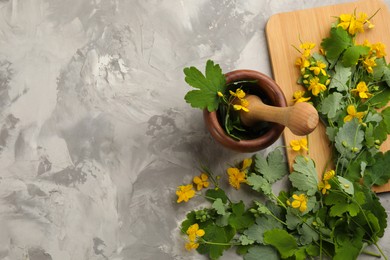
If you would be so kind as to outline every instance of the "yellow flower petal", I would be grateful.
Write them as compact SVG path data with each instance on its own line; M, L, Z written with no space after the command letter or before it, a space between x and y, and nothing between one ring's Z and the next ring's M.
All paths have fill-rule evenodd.
M241 167L242 171L243 171L250 167L252 163L252 159L251 158L247 158L245 160L244 158L242 165L242 169Z
M323 179L324 181L328 181L329 180L335 176L335 172L334 170L330 170L326 172L325 173Z

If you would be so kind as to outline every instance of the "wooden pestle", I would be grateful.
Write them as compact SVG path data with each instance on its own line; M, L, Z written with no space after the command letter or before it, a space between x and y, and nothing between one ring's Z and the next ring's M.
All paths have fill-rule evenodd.
M289 128L293 134L300 136L306 135L312 132L318 124L319 118L317 110L310 104L305 102L301 102L289 107L277 107L264 104L258 96L254 95L248 95L245 97L249 103L248 107L249 113L241 110L240 114L241 122L245 125L250 127L259 121L264 121L277 123L285 126Z

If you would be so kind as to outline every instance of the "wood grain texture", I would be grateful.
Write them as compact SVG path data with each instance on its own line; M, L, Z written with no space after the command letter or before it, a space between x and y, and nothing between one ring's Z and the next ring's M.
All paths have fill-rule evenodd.
M383 42L389 49L390 45L390 13L385 3L380 0L361 0L356 2L303 10L273 15L269 20L266 27L266 32L274 79L284 92L289 106L293 104L292 100L293 92L304 88L296 83L299 76L299 69L294 65L296 58L301 56L293 46L300 46L300 41L304 42L308 41L316 43L316 48L312 51L317 51L322 39L328 36L331 24L336 21L336 17L343 13L353 13L356 8L356 13L365 12L370 16L380 9L376 16L371 20L375 27L374 29L368 30L358 36L357 42L363 42L365 38L372 42ZM325 131L324 125L321 122L315 131L309 135L310 157L315 161L320 175L329 167L329 162L331 154L331 149ZM286 129L283 134L286 145L293 139L300 139L300 137L295 135L290 131ZM287 149L287 157L289 162L290 168L296 155L291 149ZM375 187L375 192L383 192L390 191L390 182L380 187ZM382 146L380 150L385 151L390 150L390 137Z

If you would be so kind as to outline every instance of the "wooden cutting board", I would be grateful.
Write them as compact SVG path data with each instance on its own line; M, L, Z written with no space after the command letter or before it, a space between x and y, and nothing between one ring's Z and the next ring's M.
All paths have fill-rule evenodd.
M358 36L357 42L362 42L366 39L373 43L381 41L387 46L386 50L390 57L390 14L387 6L382 0L360 0L360 1L348 3L278 14L272 16L269 20L266 26L266 33L273 72L274 79L283 90L289 105L293 105L292 98L294 91L303 89L304 88L296 83L299 76L299 69L294 65L296 58L301 56L293 46L299 47L301 41L304 42L310 41L316 43L316 47L312 52L317 52L322 39L329 35L330 27L332 23L336 22L336 17L344 13L362 12L366 13L369 17L379 9L380 10L371 21L375 26L372 30L366 29L365 32ZM331 151L327 137L325 133L325 127L321 123L314 132L309 135L310 156L316 163L320 175L327 166L331 153ZM286 146L291 140L302 138L292 134L287 128L283 133ZM287 149L287 157L291 168L291 166L296 154L291 149ZM375 187L375 192L383 192L390 191L390 182L380 187ZM390 136L380 149L385 152L390 149ZM389 62L389 56L386 61Z

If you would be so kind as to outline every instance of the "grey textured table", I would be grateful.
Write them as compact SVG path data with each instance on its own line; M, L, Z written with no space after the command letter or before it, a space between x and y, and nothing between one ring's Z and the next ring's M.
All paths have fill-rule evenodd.
M201 200L195 200L189 205L176 205L176 186L191 180L198 172L199 161L206 164L216 171L222 171L227 164L248 156L226 150L215 143L205 129L200 111L191 108L182 98L189 88L184 82L183 67L192 65L203 66L208 58L221 64L224 71L241 68L258 70L271 75L264 29L265 23L272 14L348 1L280 0L211 1L199 0L66 0L0 0L0 259L9 260L28 259L32 260L131 259L204 259L198 254L184 250L184 241L179 234L178 225L191 207L200 206ZM390 256L390 228L380 243ZM381 194L381 200L389 213L390 207L389 194ZM228 252L223 259L238 259L234 252Z

